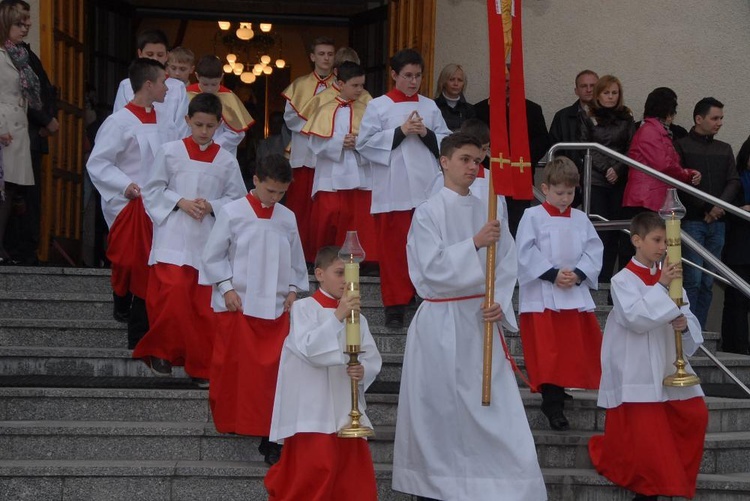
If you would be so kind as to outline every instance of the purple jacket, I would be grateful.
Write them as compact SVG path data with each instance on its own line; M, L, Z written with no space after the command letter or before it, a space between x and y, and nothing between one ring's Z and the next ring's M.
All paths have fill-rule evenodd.
M635 160L662 172L678 180L689 184L695 171L681 167L680 159L666 130L657 118L650 117L645 119L643 123L636 132L631 143L628 156ZM623 207L644 207L657 212L662 205L667 191L668 185L635 169L630 168L623 198Z

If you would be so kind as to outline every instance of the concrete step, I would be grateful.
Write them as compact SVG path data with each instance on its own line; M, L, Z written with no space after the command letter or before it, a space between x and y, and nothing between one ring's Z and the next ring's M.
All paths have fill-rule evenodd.
M122 348L127 347L127 329L126 324L118 322L110 318L106 320L5 318L0 326L0 346L75 347Z
M118 421L151 422L172 421L205 423L211 421L207 390L82 388L0 388L0 421ZM707 397L706 401L709 411L708 432L734 432L750 430L750 400ZM566 414L574 430L593 431L603 431L605 410L596 407L596 391L569 391L575 398L566 402ZM398 394L367 393L368 415L376 426L395 426ZM521 394L531 429L548 430L549 426L540 409L541 397L523 388Z
M0 460L180 460L203 461L256 461L261 458L257 450L259 438L219 434L210 423L160 422L63 421L0 421ZM573 430L566 432L533 430L539 463L542 468L571 468L592 469L586 444L594 432ZM750 459L750 431L711 433L706 435L704 454L700 472L710 474L746 473ZM374 463L392 464L395 427L379 426L376 430L376 437L369 442Z
M244 499L261 500L268 498L262 483L268 467L260 462L179 461L45 461L0 461L0 496L1 500L39 500L84 501L105 499L112 501L220 501ZM542 469L550 501L629 501L633 494L615 486L592 470L574 469ZM711 475L699 474L696 501L746 501L750 495L750 474ZM375 464L379 501L408 501L412 497L391 490L391 465ZM682 497L672 501L684 501Z

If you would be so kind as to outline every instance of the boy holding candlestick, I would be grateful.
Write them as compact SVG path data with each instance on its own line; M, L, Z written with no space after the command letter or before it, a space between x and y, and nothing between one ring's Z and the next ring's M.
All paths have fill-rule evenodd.
M542 411L548 419L552 429L562 431L569 429L569 424L563 412L566 387L597 389L601 375L600 356L602 336L600 327L594 313L595 305L589 290L598 287L598 275L602 265L603 244L585 213L571 207L579 181L577 166L569 158L560 156L548 162L544 170L542 188L546 201L541 205L526 209L518 227L516 238L519 262L519 309L524 358L533 390L542 393Z
M292 171L288 161L282 155L270 155L258 164L253 180L255 187L248 196L226 204L219 212L203 252L200 282L213 284L212 307L217 314L217 329L211 366L209 399L216 429L220 432L263 437L259 449L270 465L279 460L280 446L268 441L279 362L284 341L289 332L289 312L298 290L308 290L308 276L294 214L287 208L277 203L284 195L292 180Z
M692 498L695 494L697 474L701 460L708 415L700 386L676 387L664 386L661 381L673 371L671 363L675 355L675 331L681 331L683 348L687 355L694 353L703 340L699 323L692 313L684 289L680 308L668 294L671 281L682 277L681 263L666 262L660 271L658 264L664 256L667 246L665 223L655 212L644 212L634 217L631 223L631 241L636 250L635 256L626 267L612 278L611 288L614 306L606 322L601 356L602 368L598 405L607 409L604 435L592 437L589 443L590 456L597 471L615 483L637 493L635 498L656 500L659 495Z
M327 246L318 251L315 263L315 276L321 286L312 296L296 302L291 315L291 328L282 352L271 427L270 440L285 442L281 460L268 471L265 481L270 501L295 500L326 501L332 499L358 499L375 501L377 497L374 470L368 444L363 438L337 438L336 431L348 424L351 407L351 378L359 381L359 410L362 414L361 421L364 426L371 426L365 412L364 393L380 371L382 361L364 316L359 315L361 336L356 340L345 326L345 319L351 311L360 311L360 297L346 293L345 263L338 256L339 247ZM348 357L344 353L348 344L359 344L362 351L359 358L361 365L347 366Z
M393 488L399 491L438 500L507 501L536 501L546 499L546 490L539 466L533 440L510 360L499 337L492 343L491 406L481 406L484 324L489 321L501 336L502 328L517 330L511 301L517 273L516 249L504 212L498 211L498 218L488 221L487 204L474 195L471 188L484 155L479 139L457 132L445 138L441 144L440 164L444 172L444 187L416 209L408 236L407 251L409 275L424 302L419 307L409 328L402 372L394 451ZM497 243L495 303L485 308L486 248Z

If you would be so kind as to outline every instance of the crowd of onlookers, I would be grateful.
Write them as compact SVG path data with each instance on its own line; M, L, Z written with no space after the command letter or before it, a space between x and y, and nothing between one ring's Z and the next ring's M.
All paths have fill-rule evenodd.
M677 110L677 95L671 88L657 87L647 96L641 117L625 105L623 87L619 79L611 75L598 76L593 70L583 70L576 76L574 91L577 98L573 104L556 112L546 138L531 131L542 118L541 113L529 115L529 135L532 152L538 144L549 145L561 142L597 142L726 202L750 211L750 139L744 143L736 159L730 145L715 138L723 123L723 103L712 97L703 98L694 105L692 116L694 125L689 131L674 123ZM664 202L668 185L597 151L592 151L590 212L610 220L629 219L646 210L658 211ZM750 234L750 223L694 196L679 194L687 210L681 228L715 256L720 258L746 281L750 279L750 259L744 251L743 242ZM463 95L467 78L461 65L449 64L440 75L435 100L450 128L458 128L463 121L475 117L486 120L481 111L487 100L471 106ZM750 300L733 287L727 287L722 318L722 351L750 354L747 317L750 310ZM685 266L685 287L696 315L705 329L712 298L713 277L697 267ZM633 254L628 239L618 231L605 231L600 233L605 249L600 281L607 283L615 270L623 267ZM701 256L687 246L683 246L683 257L699 266L708 267ZM583 171L583 152L579 150L560 151L572 159Z

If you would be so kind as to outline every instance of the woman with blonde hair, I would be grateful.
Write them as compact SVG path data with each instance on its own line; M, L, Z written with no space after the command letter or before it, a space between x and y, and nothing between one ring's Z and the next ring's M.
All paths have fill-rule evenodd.
M624 101L621 82L616 76L605 75L600 78L595 86L591 103L587 114L582 116L581 141L598 143L625 155L627 152L636 129L631 110L624 105ZM623 195L627 174L627 166L610 157L596 151L591 151L592 167L590 212L604 217L609 220L620 219ZM600 282L609 282L617 259L619 232L613 231L604 231L599 234L604 245L603 266L599 276Z
M24 187L34 185L27 114L27 106L37 109L41 108L39 79L29 65L29 55L23 44L23 40L31 26L29 12L20 4L3 1L0 5L0 80L0 142L4 146L1 150L6 197L4 202L0 202L0 264L7 264L11 262L10 257L2 245L7 224L10 217L13 199L17 194L21 194Z
M471 118L475 118L476 114L473 105L469 104L464 97L464 93L467 83L466 75L461 65L450 63L443 68L438 78L435 95L435 102L440 110L449 129L453 132L458 131L464 121Z

